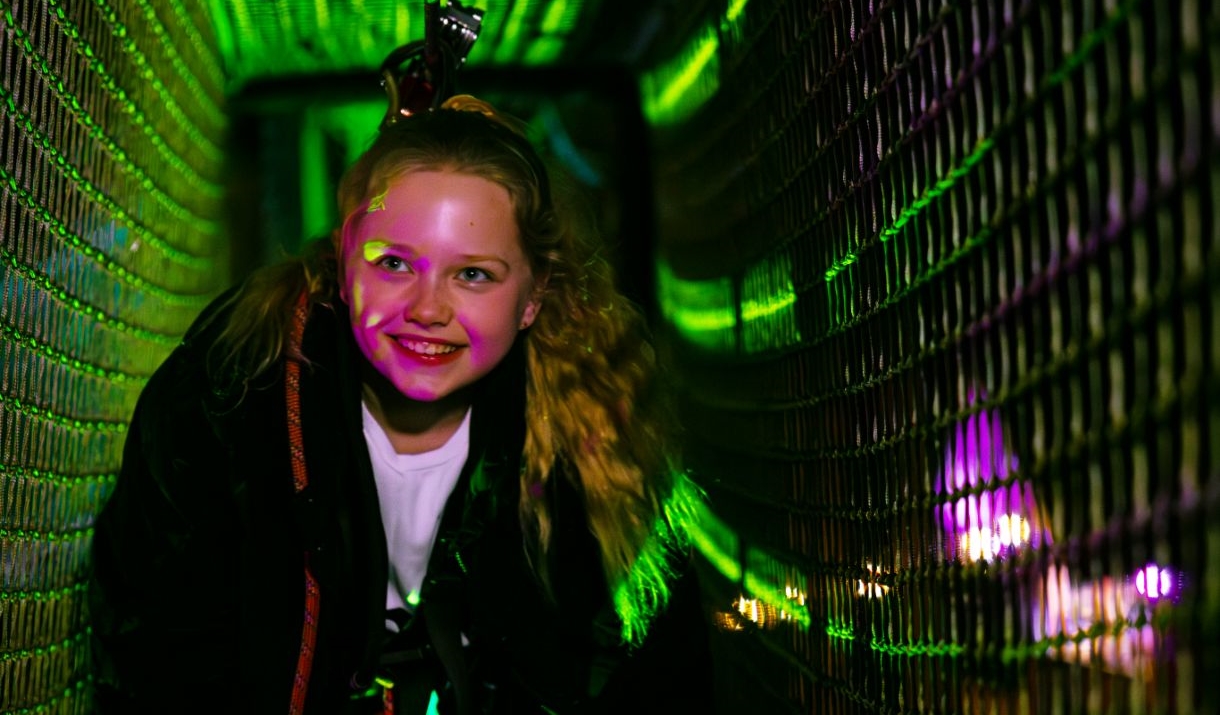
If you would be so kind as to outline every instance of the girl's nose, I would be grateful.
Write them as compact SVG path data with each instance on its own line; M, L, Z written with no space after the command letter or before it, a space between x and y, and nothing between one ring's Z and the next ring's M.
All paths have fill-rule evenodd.
M446 290L443 286L434 284L432 280L422 279L414 282L404 309L404 316L407 321L423 325L431 325L444 324L448 322L452 314Z

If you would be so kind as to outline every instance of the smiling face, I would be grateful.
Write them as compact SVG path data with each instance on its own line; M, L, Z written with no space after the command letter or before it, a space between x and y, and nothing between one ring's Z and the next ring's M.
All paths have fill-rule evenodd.
M403 174L389 181L388 189L351 217L345 227L340 248L341 296L349 307L355 341L370 364L402 395L413 401L430 402L445 399L487 374L506 356L520 330L532 323L537 311L539 291L522 245L509 193L503 186L481 177L450 171L420 171Z

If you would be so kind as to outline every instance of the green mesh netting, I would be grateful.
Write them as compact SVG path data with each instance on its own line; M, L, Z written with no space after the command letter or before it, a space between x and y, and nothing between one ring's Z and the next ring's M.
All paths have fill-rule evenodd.
M209 298L228 281L224 236L219 221L222 193L219 178L225 124L221 75L207 18L190 2L55 2L9 3L0 1L0 142L4 159L0 174L0 696L2 712L85 713L90 705L83 668L86 648L83 593L93 517L113 486L130 411L143 384Z
M1220 673L1220 518L1218 357L1220 261L1217 245L1220 19L1214 4L1191 2L835 2L752 0L720 7L682 53L645 76L646 107L657 124L656 156L662 240L658 286L681 378L695 479L706 487L740 554L766 553L755 572L785 596L781 600L750 587L750 569L721 564L718 651L725 711L831 713L1211 712L1220 706L1213 684ZM812 620L807 630L784 612L805 608Z

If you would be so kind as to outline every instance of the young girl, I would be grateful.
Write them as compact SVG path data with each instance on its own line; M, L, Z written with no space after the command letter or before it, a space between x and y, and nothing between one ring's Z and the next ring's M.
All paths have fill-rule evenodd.
M611 273L513 121L477 99L456 96L440 108L389 124L345 176L338 193L343 226L300 260L263 270L208 309L146 386L132 421L118 485L96 524L91 600L97 703L101 712L424 713L432 702L453 713L709 712L709 666L699 600L688 566L688 531L699 497L675 464L673 437L641 316L613 287Z

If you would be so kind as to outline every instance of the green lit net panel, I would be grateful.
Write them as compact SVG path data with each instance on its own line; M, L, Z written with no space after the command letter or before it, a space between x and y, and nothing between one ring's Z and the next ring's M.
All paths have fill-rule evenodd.
M655 132L662 245L657 284L679 373L694 473L709 492L734 559L722 559L717 641L725 702L765 713L945 713L1216 712L1220 704L1220 383L1220 266L1215 209L1220 203L1220 9L1207 2L832 2L753 0L725 4L671 61L655 67L640 83Z
M378 67L392 48L425 37L424 0L363 0L356 2L318 2L314 0L205 0L217 33L218 52L225 58L225 73L230 89L260 78L348 71L367 72ZM482 67L506 64L545 65L559 58L579 25L587 0L468 0L462 6L484 10L482 30L469 58L470 65Z
M183 0L107 0L0 2L0 297L0 712L83 713L91 708L85 661L84 585L94 516L112 489L130 414L140 389L201 308L228 281L226 251L219 222L223 79L214 55L210 26L194 4Z

